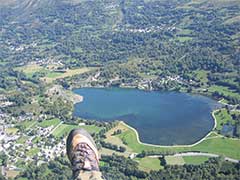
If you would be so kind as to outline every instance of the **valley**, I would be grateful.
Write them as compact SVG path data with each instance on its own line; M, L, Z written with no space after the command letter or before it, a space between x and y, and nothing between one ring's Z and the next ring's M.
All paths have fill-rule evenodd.
M36 179L69 179L71 175L71 168L65 153L65 139L71 129L81 127L90 132L94 139L101 154L100 168L107 179L190 179L235 179L239 178L240 142L240 63L239 58L240 36L240 0L174 0L170 1L160 0L98 0L94 1L78 0L0 0L0 179L15 179L19 180ZM116 102L121 102L120 106L130 108L128 113L124 108L118 117L109 110L103 114L112 121L100 120L98 116L76 116L75 109L79 104L79 114L83 113L83 106L88 100L86 95L72 93L77 89L81 91L87 88L96 89L118 89L150 94L179 94L209 100L203 108L199 107L183 108L189 102L183 100L173 110L160 111L158 105L152 113L159 113L159 117L151 118L158 121L163 116L167 118L169 114L178 116L182 124L187 121L185 131L190 133L176 142L169 136L165 144L157 143L157 138L145 142L137 123L140 117L134 114L134 108L146 105L154 110L154 102L160 97L150 98L151 102L146 99L142 101L132 100L133 94L124 101L120 101L125 96L115 95L121 99L112 100L112 109L122 109ZM161 130L161 122L157 127L145 117L144 121L158 133L160 131L167 135L167 126ZM88 106L103 108L105 100L97 97L101 104L91 102ZM211 100L222 105L214 109L206 108ZM182 108L186 111L186 118L175 113ZM176 134L184 135L178 130L171 130ZM174 103L174 98L165 100ZM129 122L121 121L124 116ZM139 102L128 107L134 101ZM195 129L191 129L194 121ZM189 143L187 138L193 138ZM191 112L198 116L191 116ZM200 130L205 131L197 135ZM196 101L190 98L192 103ZM206 114L205 118L199 118ZM147 113L141 109L139 111Z

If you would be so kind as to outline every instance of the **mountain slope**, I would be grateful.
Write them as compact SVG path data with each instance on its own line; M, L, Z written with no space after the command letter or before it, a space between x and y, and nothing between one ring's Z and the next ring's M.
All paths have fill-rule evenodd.
M154 0L99 0L95 1L77 0L24 0L16 1L12 0L8 1L1 0L0 7L1 6L0 23L2 27L1 38L0 58L8 62L23 63L40 59L46 60L52 57L63 62L73 61L78 61L86 65L99 64L105 64L112 61L125 61L131 58L145 58L160 62L162 68L167 69L171 72L180 72L201 68L199 69L213 70L218 72L225 71L229 71L239 65L239 40L240 24L239 20L240 12L240 1L236 0L227 1L225 0L218 1L214 0L209 1L201 0L162 1ZM19 48L24 49L20 52L15 50ZM37 47L32 47L32 44L37 44Z

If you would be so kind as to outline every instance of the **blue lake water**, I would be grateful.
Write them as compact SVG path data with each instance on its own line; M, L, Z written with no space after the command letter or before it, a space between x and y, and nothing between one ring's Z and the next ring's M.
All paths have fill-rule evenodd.
M197 141L206 135L214 126L214 121L211 115L211 111L219 106L217 102L206 97L201 96L175 92L148 92L135 89L107 88L102 89L98 88L83 88L74 90L74 92L83 96L84 97L84 101L75 105L74 115L87 119L94 119L100 121L105 121L122 120L137 130L141 141L145 143L148 143L160 145L172 145L191 144Z

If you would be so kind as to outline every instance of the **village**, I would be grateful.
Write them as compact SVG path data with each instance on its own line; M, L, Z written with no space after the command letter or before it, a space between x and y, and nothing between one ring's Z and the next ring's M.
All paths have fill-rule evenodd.
M2 176L7 176L7 173L12 172L18 173L21 169L21 166L25 164L26 162L30 162L34 161L38 165L42 163L47 162L56 157L65 154L65 139L57 139L51 134L63 123L59 120L58 126L52 125L41 127L39 123L36 120L35 122L31 120L33 117L32 115L22 116L17 118L11 117L4 113L0 113L0 150L1 154L7 155L7 160L5 164L4 163L1 169ZM9 118L13 119L18 122L18 125L28 124L28 128L20 130L16 126L16 124L8 124ZM25 125L21 127L26 127Z

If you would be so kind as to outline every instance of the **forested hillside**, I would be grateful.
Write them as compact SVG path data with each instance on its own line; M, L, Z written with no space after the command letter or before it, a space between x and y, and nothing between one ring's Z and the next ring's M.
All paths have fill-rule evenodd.
M149 0L113 0L93 1L77 0L45 1L35 0L7 1L2 0L0 4L1 13L0 18L1 29L0 48L0 64L23 65L28 62L62 62L66 67L97 66L105 66L115 62L114 66L128 61L132 63L130 68L126 68L117 74L132 74L138 75L137 70L157 77L175 74L179 75L188 80L195 77L188 73L197 70L203 70L208 72L208 81L218 81L224 77L226 81L219 83L231 87L234 92L239 90L239 74L240 14L240 0L213 0L209 1L201 0L183 0L179 1ZM107 68L112 75L112 69Z
M218 72L231 71L239 65L239 33L240 29L239 22L240 13L239 1L218 1L214 0L208 1L191 1L187 0L173 1L119 0L90 1L78 0L58 1L22 0L20 1L12 1L1 3L1 49L0 58L5 61L19 63L52 57L65 62L72 61L80 61L85 64L103 64L110 61L125 61L131 58L145 58L161 62L158 68L166 68L172 72L184 71L190 69L195 69L199 68Z

